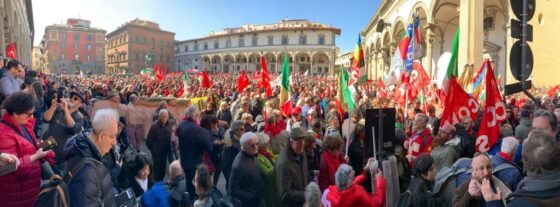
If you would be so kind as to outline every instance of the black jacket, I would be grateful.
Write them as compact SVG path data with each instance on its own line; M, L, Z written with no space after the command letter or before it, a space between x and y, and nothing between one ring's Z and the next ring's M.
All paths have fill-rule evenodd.
M256 207L260 205L260 200L261 196L264 191L264 182L260 173L260 170L258 162L255 156L242 151L237 154L234 160L228 188L228 192L231 196L240 200L243 206L248 207Z
M114 193L112 191L113 188L110 174L106 167L101 163L102 157L100 153L87 135L83 133L79 133L70 138L64 147L64 157L67 161L67 170L71 169L83 159L88 158L92 158L98 162L94 165L86 164L82 169L75 173L72 182L69 183L68 190L70 193L71 206L95 206L100 205L96 202L99 200L106 206L111 206L115 205ZM98 198L98 188L101 188L101 198ZM96 174L96 167L98 172L102 174ZM99 187L98 183L102 184Z
M189 169L195 169L197 165L202 164L202 155L204 151L212 153L213 149L212 143L210 141L209 134L202 128L196 125L192 119L187 119L189 120L182 121L177 129L177 135L179 138L179 142L180 156L181 164L184 170Z
M528 176L521 180L517 188L508 198L509 201L507 206L520 207L545 206L558 206L560 202L560 171L550 175L540 176L539 178L533 177Z
M161 124L159 120L156 120L152 125L149 131L147 136L146 143L147 148L152 152L152 156L165 156L170 153L171 145L171 138L172 132L171 125L168 121L164 124Z

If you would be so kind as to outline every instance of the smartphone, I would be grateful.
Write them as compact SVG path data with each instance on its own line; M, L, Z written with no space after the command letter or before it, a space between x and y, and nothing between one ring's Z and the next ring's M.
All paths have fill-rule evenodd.
M61 99L63 96L63 91L59 89L57 92L57 102L60 103L61 103Z
M0 166L0 176L10 173L17 170L17 166L15 162L13 163L7 163L6 165L2 166Z
M46 151L51 150L56 148L57 144L57 143L53 136L51 136L44 140L38 144L38 147L43 149L43 151Z

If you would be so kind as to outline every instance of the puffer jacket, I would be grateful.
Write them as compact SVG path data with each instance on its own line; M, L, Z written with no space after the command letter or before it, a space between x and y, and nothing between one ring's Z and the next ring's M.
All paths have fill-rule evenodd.
M64 147L64 157L67 162L66 171L72 169L82 160L88 158L93 158L93 164L86 163L82 169L75 173L73 179L68 185L68 190L70 193L71 206L100 206L102 202L104 206L111 206L115 205L115 199L112 187L111 175L108 169L102 163L102 157L97 148L85 133L79 133L70 138ZM98 196L98 188L101 188L101 197Z
M36 145L37 141L35 136L33 133L33 128L35 121L32 117L24 126L27 132L29 132L33 142L32 143L20 135L18 135L23 133L14 120L6 113L2 117L2 121L6 122L9 126L0 122L0 152L12 154L18 157L20 165L16 171L0 176L0 206L17 206L19 207L34 206L40 191L41 177L41 172L40 161L31 162L29 157L37 151ZM16 133L10 126L20 130ZM51 157L55 157L53 153Z
M508 206L517 207L549 206L557 206L560 202L560 171L558 171L549 175L542 175L538 177L530 176L525 177L518 185L517 189L508 197Z

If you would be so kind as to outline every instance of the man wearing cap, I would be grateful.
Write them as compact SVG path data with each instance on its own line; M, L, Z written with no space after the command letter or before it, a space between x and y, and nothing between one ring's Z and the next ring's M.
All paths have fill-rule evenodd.
M55 151L58 170L66 169L64 167L65 160L63 157L63 148L68 138L82 131L83 115L77 110L81 107L84 100L82 95L73 91L70 95L71 99L68 100L61 98L59 103L56 98L51 101L51 106L45 113L43 119L44 122L49 124L48 129L42 137L46 139L51 136L54 137L58 145Z
M532 125L531 117L530 112L529 110L523 109L521 112L521 118L519 122L519 124L515 129L515 136L521 140L522 141L523 141L527 138L530 131L531 131Z
M308 123L306 119L303 118L302 113L302 109L299 107L294 107L291 112L292 117L288 120L286 129L287 131L291 131L291 129L298 127L302 127L303 129L307 131L308 127Z
M275 168L277 187L282 202L282 206L289 207L294 206L302 206L305 202L304 192L305 188L308 183L307 177L308 173L308 166L306 157L304 154L304 140L307 135L306 131L300 127L296 127L291 130L291 135L289 143L289 147L283 149L277 161Z

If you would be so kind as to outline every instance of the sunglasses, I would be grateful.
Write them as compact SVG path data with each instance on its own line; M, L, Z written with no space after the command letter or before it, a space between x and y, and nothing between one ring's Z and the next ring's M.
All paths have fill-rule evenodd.
M77 97L72 97L73 102L74 101L76 101L81 100Z

